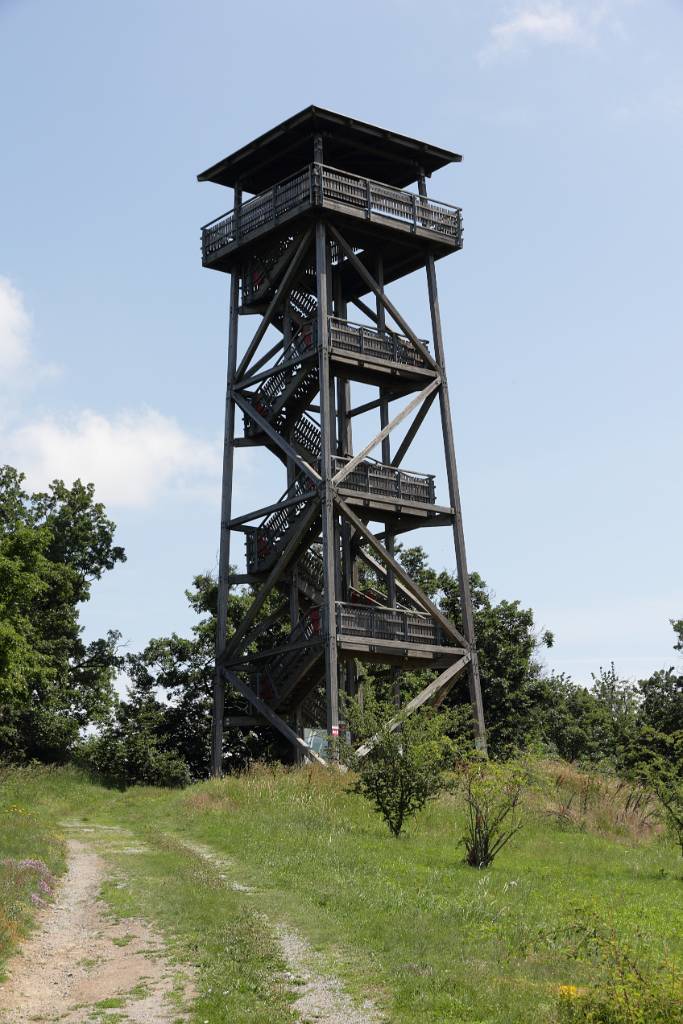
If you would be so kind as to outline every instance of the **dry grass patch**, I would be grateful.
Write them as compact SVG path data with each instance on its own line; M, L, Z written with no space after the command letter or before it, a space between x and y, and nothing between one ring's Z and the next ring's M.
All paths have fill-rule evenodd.
M640 843L662 833L663 827L659 818L657 800L646 788L625 781L613 775L595 770L587 772L572 764L551 761L545 763L544 769L549 785L544 797L544 811L562 823L603 836L620 838Z

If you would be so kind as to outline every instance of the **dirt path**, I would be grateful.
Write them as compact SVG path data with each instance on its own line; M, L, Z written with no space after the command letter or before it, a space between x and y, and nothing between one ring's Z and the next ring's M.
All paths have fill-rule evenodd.
M189 980L165 959L163 940L143 922L133 919L113 921L107 915L98 895L105 876L105 867L100 857L81 841L69 839L69 869L61 883L54 904L44 911L38 928L11 963L9 980L0 986L0 1021L7 1024L45 1024L59 1020L60 1024L83 1024L110 1019L141 1024L175 1024L186 1019L172 993L180 997Z
M299 995L293 1006L303 1024L381 1024L382 1018L374 1004L369 1000L364 1001L362 1007L358 1007L344 990L338 979L321 971L318 956L301 935L279 922L275 922L263 915L265 925L275 933L292 982L296 984ZM257 895L257 890L236 881L234 877L234 866L231 861L218 855L210 848L198 843L182 840L184 846L216 867L223 884L234 890Z

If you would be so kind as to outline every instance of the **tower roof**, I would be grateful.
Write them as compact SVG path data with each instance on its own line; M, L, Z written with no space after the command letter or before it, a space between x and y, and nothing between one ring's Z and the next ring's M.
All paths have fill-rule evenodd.
M457 153L312 105L284 121L198 175L198 181L210 181L232 187L238 184L249 193L259 193L313 161L313 137L320 133L323 137L324 163L358 175L403 188L415 181L420 167L428 174L463 158Z

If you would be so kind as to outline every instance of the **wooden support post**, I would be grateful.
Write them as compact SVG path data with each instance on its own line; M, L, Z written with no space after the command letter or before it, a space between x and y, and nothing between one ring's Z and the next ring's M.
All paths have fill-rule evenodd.
M463 631L471 653L468 671L468 678L476 746L486 753L486 737L479 668L477 655L472 602L467 567L465 545L448 387L445 362L445 358L434 257L429 250L426 257L426 267L435 354L441 377L441 385L439 393L442 431L444 440L450 504L454 513L453 531L463 623ZM421 171L418 182L419 192L422 197L427 198L425 176Z
M337 386L338 402L338 440L337 451L340 456L348 457L353 455L352 422L350 414L351 402L351 384L348 379L338 378ZM351 527L344 517L341 517L341 554L342 584L339 594L340 598L345 602L350 600L354 577L354 561L351 548ZM343 296L341 274L339 267L334 277L335 292L334 297L334 314L342 320L347 320L348 308ZM355 695L357 675L355 659L346 659L343 666L344 688L347 694Z
M235 404L233 394L237 353L239 293L239 275L235 269L231 276L227 374L222 477L221 520L219 555L216 633L216 663L213 687L211 772L214 777L220 777L222 773L225 690L223 678L219 668L219 659L223 655L226 643L229 587L232 490L235 418ZM241 205L241 190L235 189L235 209Z
M383 260L381 255L377 257L376 268L376 279L381 293L376 298L376 310L378 331L383 335L386 329L385 309L381 299L384 295L384 269ZM385 389L380 387L380 430L387 428L389 421L389 403ZM392 570L387 568L387 603L391 608L396 608L396 578ZM388 432L381 442L382 460L383 465L389 465L391 461L391 440ZM395 666L392 672L395 705L400 708L400 672ZM389 555L394 556L394 536L388 531L385 538L385 545Z
M332 463L332 452L335 446L334 410L331 406L331 385L328 316L328 270L326 224L319 220L315 227L316 273L318 309L318 334L321 423L321 456L320 460L321 478L320 490L321 496L323 558L324 576L324 617L327 729L330 738L336 738L339 733L338 683L338 656L336 640L336 595L337 555L335 543L335 517Z

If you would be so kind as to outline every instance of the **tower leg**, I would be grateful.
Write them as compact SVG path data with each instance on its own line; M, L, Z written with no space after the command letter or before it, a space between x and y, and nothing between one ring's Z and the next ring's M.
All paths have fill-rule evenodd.
M318 311L318 327L321 436L321 477L322 535L324 578L324 607L323 622L325 645L327 732L332 739L339 735L338 667L338 656L336 640L336 578L335 513L333 501L332 472L332 452L334 447L335 423L330 376L328 316L328 269L326 233L325 223L318 221L315 230L316 268Z
M444 441L450 504L454 511L453 530L463 624L463 632L471 650L471 659L468 669L468 680L476 747L486 753L486 737L480 677L476 645L472 603L467 566L465 545L448 387L446 374L444 349L434 257L428 252L426 259L426 266L435 355L440 371L442 381L439 391L441 422ZM427 196L424 174L419 177L419 191L421 196Z
M239 274L234 270L231 276L229 334L222 480L221 521L219 556L216 634L216 661L221 655L226 645L229 588L231 516L235 416L235 405L232 393L236 367L239 295ZM216 665L213 688L211 771L212 777L220 777L222 772L225 685L220 668Z

